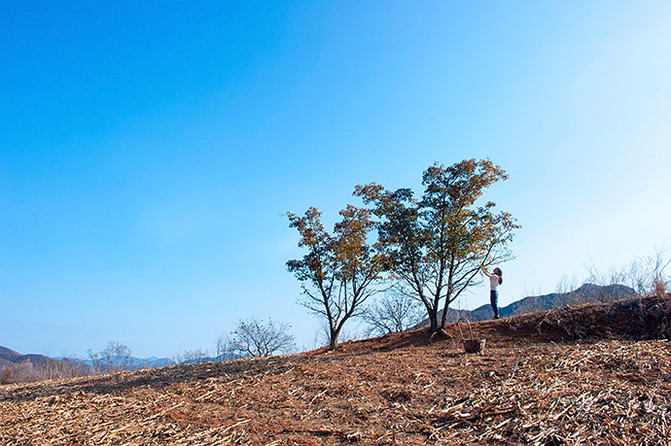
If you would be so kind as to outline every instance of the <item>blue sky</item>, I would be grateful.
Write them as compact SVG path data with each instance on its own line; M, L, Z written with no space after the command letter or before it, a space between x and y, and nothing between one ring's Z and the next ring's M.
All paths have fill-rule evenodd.
M377 182L390 188L419 186L422 171L435 161L448 165L466 158L490 158L507 170L511 179L490 189L486 197L515 215L522 227L512 247L517 259L502 266L507 277L500 296L503 305L532 293L553 291L562 276L583 280L590 265L606 270L670 244L668 182L671 156L671 3L650 1L472 2L415 1L261 2L4 2L0 25L0 344L24 353L83 356L114 339L127 344L137 356L170 356L188 349L213 349L217 336L232 329L238 319L255 316L291 323L299 345L312 348L318 323L297 304L299 284L285 269L286 260L302 255L284 214L317 206L331 223L351 198L354 184ZM460 305L472 308L488 301L485 284L464 298Z

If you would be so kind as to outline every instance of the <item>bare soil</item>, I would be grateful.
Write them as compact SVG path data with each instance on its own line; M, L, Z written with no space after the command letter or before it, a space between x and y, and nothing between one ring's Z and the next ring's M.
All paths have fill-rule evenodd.
M485 350L479 354L465 354L457 326L449 326L445 332L429 337L426 331L416 331L342 344L334 353L323 349L291 356L170 367L67 380L0 386L0 445L221 445L225 444L280 445L392 444L403 445L436 444L547 445L670 445L671 439L671 296L581 306L473 324L474 337L487 339Z

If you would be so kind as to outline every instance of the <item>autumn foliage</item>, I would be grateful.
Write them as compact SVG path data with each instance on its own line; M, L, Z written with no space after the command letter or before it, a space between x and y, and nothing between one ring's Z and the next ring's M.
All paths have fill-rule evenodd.
M507 179L506 172L488 160L477 161L472 159L463 161L448 167L436 164L428 168L423 175L424 192L420 199L415 199L412 190L406 188L390 191L377 184L356 187L355 195L362 197L365 203L372 205L374 214L379 218L379 242L393 278L397 279L405 293L420 300L426 309L433 333L445 326L448 306L464 291L479 282L479 269L506 261L511 256L507 246L513 240L513 231L519 227L512 215L506 212L495 212L493 201L477 204L485 189L498 181ZM442 319L437 320L442 307Z
M378 291L372 286L381 278L380 274L383 268L383 258L374 247L367 243L368 236L374 227L369 210L349 205L340 212L341 220L336 223L332 235L326 231L321 221L321 213L314 207L309 208L302 217L288 212L291 227L296 228L300 235L299 246L306 248L308 252L302 259L289 260L287 264L288 270L293 273L302 284L305 299L301 302L312 313L326 318L329 331L329 344L332 349L337 346L339 336L345 323L362 312L362 303Z
M290 226L297 229L301 237L299 246L309 249L303 259L288 261L288 267L302 283L307 298L305 303L310 310L327 318L331 328L331 348L336 346L338 333L347 319L358 314L362 303L378 290L374 286L385 272L385 279L396 284L401 293L419 300L424 306L433 332L445 327L448 307L463 291L480 282L480 269L508 260L511 255L508 247L518 226L512 215L506 212L496 212L494 202L480 202L485 189L497 182L508 178L504 170L490 161L470 159L446 167L435 163L423 173L423 193L418 199L410 188L391 190L375 183L355 186L354 195L360 197L368 208L360 208L349 205L341 212L342 220L336 224L333 235L329 235L322 226L319 211L315 208L308 209L303 218L289 212ZM368 236L376 228L378 238L374 245L367 243Z

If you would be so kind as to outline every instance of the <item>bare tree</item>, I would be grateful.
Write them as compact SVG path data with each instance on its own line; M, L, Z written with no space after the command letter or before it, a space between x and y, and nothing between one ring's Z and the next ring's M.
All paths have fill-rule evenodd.
M383 297L379 299L366 309L361 318L369 325L368 335L379 335L402 332L412 328L420 323L423 318L423 309L419 301L396 289L392 289L385 293Z
M108 373L123 370L127 370L131 368L133 359L131 349L118 341L110 341L101 351L95 352L89 348L88 354L96 373Z
M245 320L240 320L236 328L229 336L227 342L227 348L230 353L246 356L259 357L265 357L270 356L279 352L286 353L292 353L295 349L295 343L294 336L289 333L290 325L285 323L277 323L269 319L267 323L255 318Z
M330 345L330 335L331 333L329 323L323 319L319 321L319 326L315 331L313 343L314 348L324 347ZM347 326L342 329L339 335L339 343L363 339L365 333L360 330L360 324L353 324ZM362 316L366 309L362 309L362 313L358 316L360 321Z
M217 338L216 345L216 361L223 361L229 358L231 352L230 341L228 334L222 334Z
M176 364L194 364L199 363L206 362L210 360L208 352L200 349L196 349L192 350L186 350L183 352L174 356L172 359Z

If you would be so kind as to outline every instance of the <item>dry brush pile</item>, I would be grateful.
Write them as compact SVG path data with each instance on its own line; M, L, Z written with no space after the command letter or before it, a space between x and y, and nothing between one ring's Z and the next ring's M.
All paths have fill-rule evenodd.
M5 386L0 389L0 443L10 445L188 445L244 444L265 445L370 444L529 444L534 445L671 444L671 342L663 339L634 340L618 337L552 342L543 331L543 320L558 320L562 314L537 314L536 321L513 319L473 325L475 330L486 337L488 348L481 355L466 355L452 329L442 338L430 343L422 331L345 344L336 352L317 351L299 355L266 359L181 366L62 381ZM598 306L580 310L598 312Z

